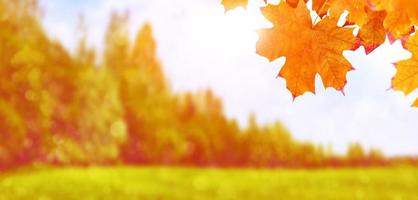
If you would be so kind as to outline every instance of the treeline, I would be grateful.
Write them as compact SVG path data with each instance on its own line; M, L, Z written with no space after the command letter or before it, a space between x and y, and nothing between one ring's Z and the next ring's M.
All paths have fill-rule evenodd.
M295 141L284 127L279 122L262 127L256 123L255 117L251 115L247 129L241 129L235 120L227 119L223 113L222 102L209 90L194 93L174 94L170 89L156 55L156 45L149 23L142 27L133 42L128 37L128 15L112 14L105 37L103 54L98 57L96 51L86 46L86 30L81 26L78 48L72 55L59 43L48 38L40 23L37 0L0 1L0 170L39 163L44 164L70 165L113 164L217 166L258 167L308 167L387 164L388 160L376 149L366 153L360 145L352 145L345 156L335 156L331 149Z

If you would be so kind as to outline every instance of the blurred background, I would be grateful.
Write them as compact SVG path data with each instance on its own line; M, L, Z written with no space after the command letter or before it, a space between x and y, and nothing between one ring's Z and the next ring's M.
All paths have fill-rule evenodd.
M286 89L284 80L276 77L285 59L270 63L264 58L255 54L255 44L258 38L255 30L271 26L258 10L264 1L250 1L247 10L239 8L225 14L220 1L207 0L147 1L71 1L59 0L53 1L41 0L42 22L50 38L58 40L69 52L74 52L78 43L77 30L80 15L83 16L87 34L87 44L98 52L99 61L104 48L105 34L113 12L129 15L126 26L126 33L131 41L135 39L138 29L147 21L153 26L153 35L158 43L156 54L162 64L162 68L173 92L197 91L211 88L216 95L222 99L226 116L237 120L241 127L247 125L249 113L256 113L258 123L265 124L279 120L283 122L297 139L313 141L324 144L332 144L337 152L343 153L350 142L359 142L367 148L378 147L390 155L416 154L418 150L416 128L417 111L410 108L417 92L406 99L402 93L389 90L395 69L391 63L407 58L411 55L402 48L399 41L393 45L386 43L370 55L366 56L362 48L354 52L348 51L344 54L357 70L348 74L348 83L345 89L345 96L332 89L324 90L322 84L317 84L317 95L308 94L293 101L290 93Z
M271 63L255 53L256 29L272 26L258 12L264 1L252 1L246 10L239 8L226 13L219 1L205 0L151 1L129 0L120 1L76 0L0 0L0 199L124 199L271 199L277 197L291 199L417 199L418 179L417 110L410 107L417 92L408 97L388 89L395 70L392 63L410 56L402 47L399 41L391 45L387 42L367 57L363 48L343 53L357 70L348 74L348 84L343 93L331 89L323 89L318 75L316 95L310 93L294 99L286 89L284 79L275 78L285 58Z

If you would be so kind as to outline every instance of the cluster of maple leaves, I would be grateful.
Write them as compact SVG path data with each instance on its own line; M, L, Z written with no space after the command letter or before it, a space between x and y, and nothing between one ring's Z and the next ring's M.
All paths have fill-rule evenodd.
M344 50L354 50L363 45L367 55L385 42L387 36L392 43L396 40L401 40L404 48L412 53L412 58L396 63L397 72L392 80L392 89L402 91L407 95L418 89L418 36L415 32L415 27L418 23L418 2L414 0L312 0L312 9L319 16L313 21L306 0L287 0L275 5L268 4L260 9L262 14L272 23L274 27L259 30L259 39L257 43L257 53L272 61L282 56L286 57L286 63L277 75L286 79L287 87L295 98L307 92L315 92L315 76L319 73L326 88L331 87L342 91L347 82L346 77L347 73L353 69L351 65L342 54ZM240 6L244 7L248 4L248 0L222 0L225 9L229 10ZM346 10L348 12L344 26L338 26L339 20ZM353 29L359 26L359 31L354 36ZM412 106L418 107L418 97Z

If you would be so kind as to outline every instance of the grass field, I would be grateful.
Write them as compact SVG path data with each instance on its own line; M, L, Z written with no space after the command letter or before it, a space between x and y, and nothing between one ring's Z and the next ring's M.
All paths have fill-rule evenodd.
M55 199L59 200L74 199L103 200L107 199L111 200L118 199L128 200L132 199L145 200L163 200L167 199L184 200L192 199L199 200L256 200L295 199L299 200L308 199L335 199L339 200L366 199L397 199L418 200L418 168L370 169L281 170L238 170L226 169L222 170L212 169L160 168L108 167L110 168L80 168L50 169L23 171L0 175L0 200L30 199L41 200Z

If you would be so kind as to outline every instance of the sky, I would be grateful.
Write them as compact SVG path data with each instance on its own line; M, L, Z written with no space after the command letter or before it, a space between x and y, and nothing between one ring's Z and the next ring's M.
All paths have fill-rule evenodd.
M408 96L390 89L391 79L397 70L391 63L410 57L410 53L402 49L399 41L391 45L387 42L372 53L366 56L363 48L353 51L347 51L343 53L356 70L347 74L348 83L344 90L345 95L333 89L324 89L319 76L316 77L316 95L308 93L293 100L291 93L286 89L285 80L275 77L285 61L285 57L271 62L255 53L255 47L258 37L255 30L272 26L260 13L258 8L264 4L262 0L250 0L250 4L246 10L240 8L225 14L219 0L178 0L174 1L160 0L41 0L42 20L51 38L61 41L65 47L72 51L77 43L75 35L79 16L84 15L89 34L89 45L102 50L103 37L112 11L130 11L130 34L132 39L144 22L150 22L153 26L154 34L158 44L158 55L168 78L174 91L196 91L207 88L212 88L215 94L222 98L227 116L238 120L244 127L250 113L256 113L258 123L269 123L279 120L288 128L296 139L303 141L309 141L326 145L331 144L336 152L343 153L351 142L359 142L367 148L374 147L380 148L388 155L418 155L418 110L411 107L412 102L418 95L418 90ZM277 0L268 2L277 4Z

